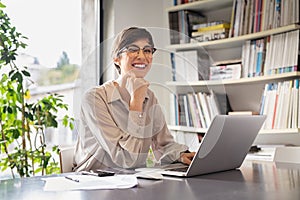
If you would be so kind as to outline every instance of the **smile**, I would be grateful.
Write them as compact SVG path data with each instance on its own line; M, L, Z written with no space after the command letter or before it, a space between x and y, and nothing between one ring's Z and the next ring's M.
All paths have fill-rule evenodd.
M133 64L132 66L136 68L142 69L146 68L147 65L145 64Z

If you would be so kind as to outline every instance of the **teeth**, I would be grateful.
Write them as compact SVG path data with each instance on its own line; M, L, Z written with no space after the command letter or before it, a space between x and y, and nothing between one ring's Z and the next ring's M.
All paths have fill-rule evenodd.
M145 68L147 66L144 64L134 64L133 66L137 68Z

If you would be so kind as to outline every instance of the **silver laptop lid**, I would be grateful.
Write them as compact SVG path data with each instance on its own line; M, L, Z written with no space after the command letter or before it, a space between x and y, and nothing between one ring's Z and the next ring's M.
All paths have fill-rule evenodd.
M257 115L245 116L247 115L233 116L223 115L219 115L215 117L203 139L199 148L187 172L187 176L191 176L215 172L228 170L233 169L240 167L243 161L255 139L265 120L266 116Z

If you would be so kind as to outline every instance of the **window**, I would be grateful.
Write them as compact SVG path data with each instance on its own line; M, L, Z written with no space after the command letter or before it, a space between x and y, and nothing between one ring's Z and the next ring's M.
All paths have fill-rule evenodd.
M17 31L21 33L29 39L25 42L28 46L18 54L17 63L27 66L31 74L32 83L30 86L31 98L35 99L50 92L55 92L64 95L64 103L69 104L69 113L61 113L59 117L67 114L73 117L73 95L75 88L75 83L79 73L81 62L81 0L26 0L18 1L2 0L2 4L6 5L5 11L11 20L12 25L16 27ZM62 144L74 143L74 134L62 134L60 133L68 130L59 127L60 130L48 130L52 134L46 134L49 143ZM58 131L60 134L55 133Z

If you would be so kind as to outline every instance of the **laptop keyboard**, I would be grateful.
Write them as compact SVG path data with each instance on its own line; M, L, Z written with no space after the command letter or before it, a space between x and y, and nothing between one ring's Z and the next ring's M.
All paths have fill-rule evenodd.
M182 172L186 172L188 169L188 167L181 167L183 168L179 168L167 169L170 171L175 171Z

